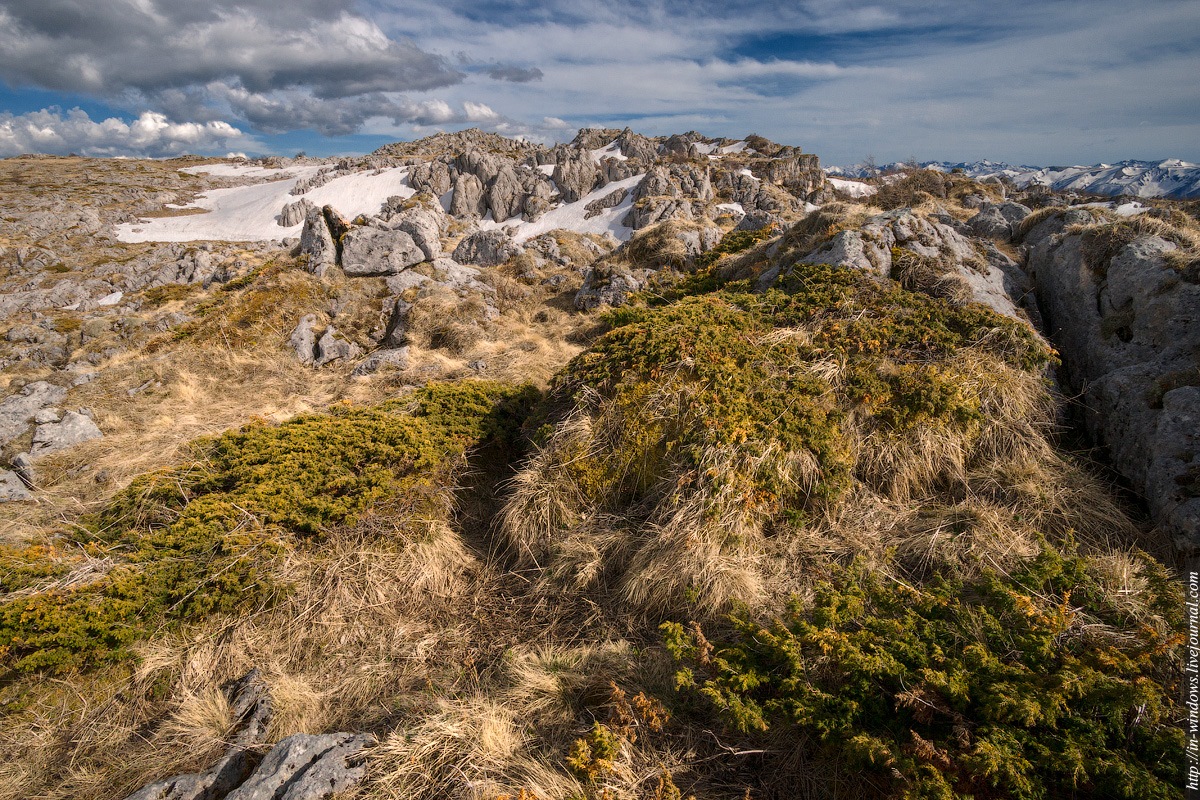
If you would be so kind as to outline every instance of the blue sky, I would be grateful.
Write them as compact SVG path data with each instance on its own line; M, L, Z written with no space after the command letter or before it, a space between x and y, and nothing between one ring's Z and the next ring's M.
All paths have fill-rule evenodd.
M812 0L793 2L524 2L520 0L291 0L0 0L0 156L32 151L157 156L181 153L359 153L390 141L472 126L547 142L570 139L579 127L602 125L661 135L695 129L709 135L739 137L752 132L817 153L827 165L874 159L996 160L1041 165L1174 157L1200 162L1200 3L1190 0L992 2Z

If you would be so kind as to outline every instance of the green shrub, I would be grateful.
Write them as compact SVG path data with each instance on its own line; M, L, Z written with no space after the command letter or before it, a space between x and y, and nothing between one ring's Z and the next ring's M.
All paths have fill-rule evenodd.
M939 578L917 588L873 574L856 563L820 586L811 605L794 602L785 618L764 626L744 612L734 617L734 631L727 641L708 642L699 626L663 625L667 646L683 664L677 684L737 731L750 732L782 727L801 733L827 756L858 771L887 797L922 798L1178 798L1184 732L1175 726L1182 645L1182 598L1161 567L1146 558L1142 571L1150 580L1143 604L1159 624L1131 619L1115 606L1079 558L1061 556L1048 549L1012 576L987 573L969 582Z
M868 411L877 423L897 432L928 424L964 428L981 420L981 397L947 361L969 348L1018 370L1039 370L1052 356L1029 328L977 305L959 307L882 282L857 271L824 265L798 265L780 287L758 294L740 282L654 308L627 306L611 311L604 320L611 329L559 374L552 394L561 402L599 391L627 421L618 447L571 460L586 497L619 506L630 502L646 488L646 470L630 470L631 464L666 460L689 469L700 466L704 449L712 445L753 450L777 446L788 452L811 451L822 469L821 496L833 496L844 484L852 466L841 426L849 410ZM638 413L670 382L686 388L687 404L669 414ZM804 366L819 361L838 363L843 376L839 382ZM761 485L762 490L778 497L785 487Z
M194 443L190 463L140 476L72 536L92 554L116 558L117 564L104 578L83 588L48 591L0 604L0 664L13 671L61 670L128 658L129 645L167 626L264 604L287 587L278 585L273 570L275 559L293 548L353 522L373 505L387 499L423 518L445 507L445 497L467 449L486 439L512 442L534 391L478 381L431 386L416 392L411 401L394 401L375 408L339 408L327 414L303 415L278 425L259 423Z

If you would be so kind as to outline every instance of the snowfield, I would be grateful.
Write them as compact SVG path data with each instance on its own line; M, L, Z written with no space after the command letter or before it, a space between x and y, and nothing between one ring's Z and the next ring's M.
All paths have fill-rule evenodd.
M302 224L286 228L279 226L278 217L284 205L306 198L318 206L331 205L349 220L361 214L376 214L390 196L412 197L416 192L408 183L409 168L403 167L345 175L298 196L288 194L298 181L318 173L320 166L295 167L283 170L233 164L216 164L184 169L196 173L203 172L224 177L277 178L263 184L211 190L199 196L191 206L171 206L190 213L117 225L117 239L126 242L253 241L279 240L300 235ZM621 223L632 204L632 190L645 175L641 174L607 185L570 204L561 204L533 222L515 218L497 224L489 215L478 224L481 229L510 229L519 243L549 231L562 228L584 233L609 234L621 241L629 240L632 230ZM586 205L620 189L628 189L631 193L618 205L586 219ZM443 207L448 209L450 193L441 199ZM194 209L203 209L205 213L194 213Z
M266 177L279 176L278 180L249 186L215 189L199 196L188 209L203 209L207 212L149 219L117 226L117 238L123 242L254 241L277 240L300 235L302 224L287 228L279 227L277 219L284 205L306 198L318 206L331 205L349 219L361 214L376 214L390 196L411 197L415 192L408 183L408 167L356 173L337 178L302 195L294 196L289 193L298 180L317 174L321 166L294 167L284 170L271 170L249 166L217 164L186 169L228 177Z

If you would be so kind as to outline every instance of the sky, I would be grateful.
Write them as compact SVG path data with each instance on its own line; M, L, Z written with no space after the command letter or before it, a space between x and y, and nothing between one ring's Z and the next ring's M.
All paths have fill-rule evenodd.
M161 157L182 154L362 154L386 143L470 126L547 143L570 140L580 127L630 127L649 136L689 131L738 139L752 132L817 154L825 165L904 160L994 161L1041 166L1174 158L1200 163L1200 4L1197 0L925 0L794 0L790 2L642 0L524 2L519 0L10 0L0 0L0 157L32 152Z

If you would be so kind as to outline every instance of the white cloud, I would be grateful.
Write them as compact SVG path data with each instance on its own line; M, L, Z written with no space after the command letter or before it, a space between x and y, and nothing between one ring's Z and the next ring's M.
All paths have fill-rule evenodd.
M173 122L161 113L146 111L130 123L114 117L95 122L84 110L76 108L64 113L56 107L19 115L0 113L0 156L5 157L26 153L77 154L92 156L145 156L156 157L195 153L220 153L234 147L260 149L254 139L226 122L212 121L203 123Z

